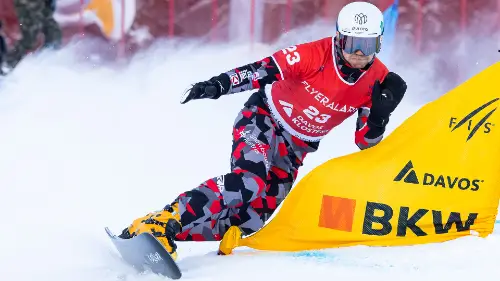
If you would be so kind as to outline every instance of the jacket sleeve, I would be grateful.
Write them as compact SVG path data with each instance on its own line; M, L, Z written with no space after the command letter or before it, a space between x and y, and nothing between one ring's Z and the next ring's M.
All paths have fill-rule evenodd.
M298 78L308 74L310 69L311 61L304 58L313 57L312 52L316 51L315 42L310 42L288 47L277 51L273 54L261 60L235 68L220 75L217 78L221 83L224 90L222 95L230 94L262 88L277 81L292 78Z
M269 84L282 79L278 65L272 56L270 56L261 60L235 68L219 75L218 79L222 82L224 89L228 89L223 94L231 94L251 90L262 88Z
M355 137L355 144L362 150L369 148L376 145L383 139L385 130L385 126L383 127L370 126L368 122L368 117L370 113L370 106L366 106L358 109L358 115L356 124Z

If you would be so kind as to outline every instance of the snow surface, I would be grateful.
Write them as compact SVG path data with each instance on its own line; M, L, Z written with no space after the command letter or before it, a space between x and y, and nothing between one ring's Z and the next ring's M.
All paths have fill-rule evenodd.
M184 105L179 104L181 94L193 82L207 79L221 72L268 55L275 50L277 46L255 46L253 50L246 46L215 46L181 43L177 45L165 43L137 56L128 64L120 67L83 63L76 55L82 46L77 44L56 54L45 52L36 57L27 58L0 86L0 220L3 224L0 238L0 279L7 281L62 281L163 280L159 275L137 274L122 262L105 234L104 227L108 226L115 232L119 232L135 218L162 207L181 192L193 188L206 179L228 171L231 145L231 129L235 116L251 93L242 93L217 100L194 101ZM179 243L179 263L186 280L383 280L500 280L500 238L497 233L485 239L469 237L450 242L415 247L381 248L358 247L299 253L274 253L240 249L232 256L215 256L218 243ZM317 165L331 158L357 151L353 141L355 120L351 117L324 140L317 153L309 155L299 175L299 179ZM390 132L423 104L421 93L436 91L433 85L426 84L425 73L416 62L411 68L402 65L394 67L408 80L410 91L388 126Z

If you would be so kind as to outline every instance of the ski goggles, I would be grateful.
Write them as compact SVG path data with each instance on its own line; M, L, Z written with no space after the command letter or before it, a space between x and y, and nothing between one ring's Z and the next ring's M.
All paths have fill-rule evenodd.
M366 56L368 56L379 52L381 45L381 36L373 37L356 37L340 34L339 35L338 44L341 49L348 54L352 54L359 50Z

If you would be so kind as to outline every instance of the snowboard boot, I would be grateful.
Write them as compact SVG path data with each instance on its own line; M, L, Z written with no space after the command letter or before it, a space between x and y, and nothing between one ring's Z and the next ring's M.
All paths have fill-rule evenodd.
M180 215L178 212L178 206L176 202L172 205L167 205L163 210L147 214L146 216L134 220L131 225L123 230L119 237L125 239L131 238L142 233L150 233L154 235L171 255L175 261L177 258L177 251L176 253L177 246L174 241L176 235L180 233L182 228L180 221Z

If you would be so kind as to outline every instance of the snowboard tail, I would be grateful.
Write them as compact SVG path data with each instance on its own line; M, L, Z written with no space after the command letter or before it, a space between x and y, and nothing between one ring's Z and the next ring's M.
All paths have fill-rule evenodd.
M168 252L158 240L151 233L143 233L129 239L123 239L115 235L106 226L105 230L108 235L125 262L142 272L148 270L154 273L162 275L171 279L181 279L182 274L177 264Z

